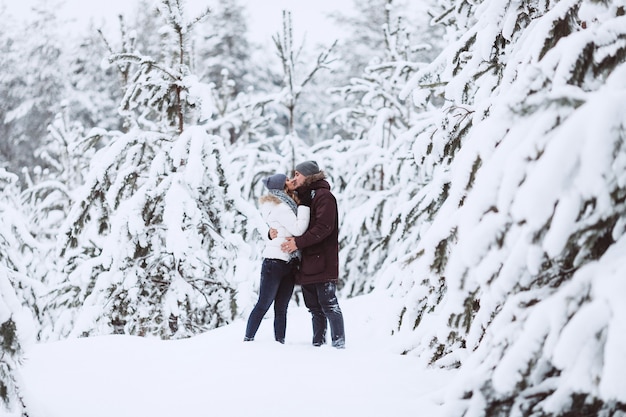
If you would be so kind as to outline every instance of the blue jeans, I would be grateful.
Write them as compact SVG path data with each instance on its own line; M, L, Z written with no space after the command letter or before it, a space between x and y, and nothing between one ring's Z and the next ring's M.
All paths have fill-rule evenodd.
M304 301L312 316L313 338L312 343L316 346L320 346L326 342L326 337L327 321L330 325L332 346L338 348L345 348L345 337L343 316L335 293L336 289L336 284L332 282L312 284L302 285L302 290Z
M262 264L259 294L258 300L250 314L247 324L245 336L245 340L253 340L262 320L272 303L274 303L274 326L275 340L284 343L285 339L287 310L289 302L293 293L295 282L296 262L287 262L277 259L264 259Z

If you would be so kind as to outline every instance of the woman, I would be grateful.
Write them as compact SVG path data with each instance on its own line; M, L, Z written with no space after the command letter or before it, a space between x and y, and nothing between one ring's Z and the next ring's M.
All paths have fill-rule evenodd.
M306 205L302 204L298 206L292 197L288 193L293 193L293 184L287 180L287 176L282 174L274 174L263 181L270 194L262 196L259 200L261 215L270 227L278 231L277 238L268 240L263 251L263 260L258 301L251 312L248 319L244 341L249 341L253 340L263 318L272 303L274 303L274 328L275 340L284 344L286 328L286 317L288 305L294 290L295 280L295 273L299 262L300 252L288 253L281 251L281 246L286 237L299 236L307 230L310 216L310 202Z

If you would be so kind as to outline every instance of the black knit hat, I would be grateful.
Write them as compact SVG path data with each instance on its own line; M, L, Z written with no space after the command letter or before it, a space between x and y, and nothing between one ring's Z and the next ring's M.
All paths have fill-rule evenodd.
M306 161L296 165L295 170L304 176L308 176L316 174L320 172L319 166L318 166L317 162L310 160L311 161Z

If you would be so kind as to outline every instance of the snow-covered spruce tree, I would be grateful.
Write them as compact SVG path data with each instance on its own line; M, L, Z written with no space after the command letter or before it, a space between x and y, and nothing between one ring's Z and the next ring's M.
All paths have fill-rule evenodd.
M387 261L391 240L387 239L395 220L391 213L399 206L407 202L416 191L413 185L415 165L412 159L407 158L409 147L406 133L410 126L418 123L425 110L399 98L400 91L414 73L425 64L418 61L419 53L428 46L414 47L405 21L401 18L393 19L392 1L388 0L385 10L386 22L381 30L385 45L377 59L372 60L360 78L354 78L349 85L336 90L344 99L345 106L330 116L352 140L337 141L331 140L315 145L315 153L323 156L338 193L341 223L340 255L346 295L355 295L372 291L373 281L383 263ZM341 159L350 154L347 164Z
M434 365L459 367L459 374L443 401L444 416L547 416L612 415L626 412L624 344L623 270L622 261L626 226L626 121L622 110L626 102L626 3L581 0L516 2L493 0L475 4L463 1L449 2L443 17L459 35L429 67L418 73L405 89L405 96L415 89L430 88L447 100L438 115L434 114L431 128L415 136L413 153L421 171L432 172L432 181L424 186L425 203L433 206L432 223L418 218L423 232L401 261L381 272L380 283L405 296L398 329L404 350ZM441 121L454 110L465 123L450 131ZM414 98L421 101L427 96L419 92Z
M3 104L0 108L0 136L6 139L0 141L0 155L2 158L0 168L8 168L15 150L10 138L14 129L11 123L7 123L6 120L12 108L17 107L19 100L15 98L15 93L11 88L22 83L17 68L20 56L18 52L19 50L15 37L17 30L16 20L7 12L6 7L0 7L0 19L3 23L0 27L0 100Z
M273 110L278 107L276 103L278 94L267 88L268 81L252 83L247 78L252 78L248 72L240 73L232 73L230 69L218 66L222 61L218 55L210 60L215 67L201 80L205 87L202 120L207 131L228 139L227 146L258 140L272 134L277 130L284 131L282 127L277 128L276 117ZM239 62L242 67L253 67L251 71L255 71L255 76L262 77L262 72L250 62ZM198 41L196 50L209 54L215 53L211 49L213 45L208 44L208 51L204 51L207 47ZM263 85L267 86L265 90L258 87ZM219 72L215 68L222 68Z
M251 88L244 92L236 94L237 84L228 71L224 68L219 81L209 83L205 103L212 102L213 111L208 119L204 121L203 125L209 132L228 139L228 144L233 145L241 142L246 143L264 138L276 130L276 118L271 110L265 107L276 100L274 93L256 92Z
M383 28L389 25L390 14L393 14L392 21L396 19L401 11L406 9L405 0L352 0L353 7L350 13L338 13L331 17L335 25L343 30L346 34L338 44L337 49L340 56L340 60L344 65L338 71L341 76L341 81L346 84L353 77L359 75L380 52L386 49Z
M190 21L185 21L184 2L175 0L162 0L158 3L155 18L161 21L159 57L144 55L136 51L128 51L129 45L125 45L121 53L111 55L110 61L120 69L125 68L124 64L132 64L136 70L128 81L120 107L122 114L131 115L130 119L143 128L148 128L159 131L169 131L175 128L179 134L184 130L185 123L195 121L198 116L194 110L201 106L196 101L198 97L190 94L190 90L197 81L197 77L190 73L191 56L190 45L194 26L207 17L209 13L208 9Z
M29 276L46 287L54 287L65 280L65 276L58 270L63 268L62 259L57 256L57 241L71 208L75 202L76 194L84 182L90 162L97 150L107 144L112 134L102 129L93 129L86 134L82 125L70 119L69 108L64 108L49 127L49 133L44 143L37 151L38 156L49 167L44 169L38 167L24 171L24 189L20 195L23 214L28 217L31 233L39 246L39 256L32 259L27 266ZM40 317L41 325L40 339L45 340L52 336L53 323L57 320L57 311L43 306ZM47 294L39 298L44 306L49 300Z
M222 79L224 71L226 71L233 87L231 100L238 94L247 90L253 81L247 76L251 67L250 59L252 51L252 47L248 39L247 23L244 14L245 10L240 0L221 0L211 7L211 15L198 26L199 39L196 43L196 51L198 66L201 70L200 79L206 82L212 82L216 83Z
M176 56L168 61L172 66L133 54L116 55L111 59L116 63L131 62L133 70L122 106L132 117L134 127L94 155L87 179L66 222L59 248L65 267L61 272L68 278L57 287L51 309L59 312L54 331L58 336L120 333L175 338L185 337L228 323L236 313L235 282L244 271L234 259L249 259L246 220L240 209L247 209L230 187L228 166L224 162L225 151L222 138L207 134L204 128L189 125L196 115L186 103L201 104L192 93L198 84L188 72L187 36L192 25L185 22L180 2L163 0L160 9L167 27L179 42L178 47L167 46Z
M86 126L98 126L110 129L120 127L115 108L120 99L119 87L112 81L115 74L110 70L101 71L100 64L103 49L94 36L79 36L74 33L61 35L66 22L56 16L53 2L38 2L31 19L25 22L8 17L0 18L3 22L0 32L0 42L3 46L0 70L0 98L3 103L0 116L0 134L5 138L0 145L0 154L6 158L4 164L14 172L21 174L23 169L29 169L37 165L48 168L46 161L38 158L37 149L44 145L48 127L59 113L69 108L75 122L79 122ZM33 32L42 36L32 36Z
M2 164L12 172L20 174L23 167L28 167L40 162L34 156L34 150L41 144L46 133L46 128L60 109L59 98L63 98L65 93L66 65L66 56L60 30L65 23L53 13L51 4L40 2L34 8L30 19L23 23L15 23L8 15L0 16L3 22L0 37L2 44L2 54L0 72L0 99L2 103L0 114L0 127L3 139L0 144L0 151L3 158ZM35 32L39 36L31 36Z
M137 0L134 9L128 14L119 16L120 28L122 35L122 51L128 52L141 51L143 55L151 57L159 62L163 60L167 54L167 50L162 50L162 41L168 36L169 28L163 35L159 29L163 27L163 20L159 17L160 13L159 8L154 5L159 3L149 0Z
M328 68L333 59L331 55L336 43L320 52L314 65L308 69L303 69L302 47L297 47L294 42L293 27L290 12L284 9L282 19L282 30L272 37L276 50L282 66L282 73L283 77L282 88L278 101L286 109L287 117L287 135L284 139L288 142L298 140L298 133L296 129L296 119L299 115L298 102L305 88L314 78L317 73ZM292 169L296 163L295 145L291 145Z
M16 376L16 371L20 363L25 343L22 334L24 326L21 322L24 317L28 317L28 313L23 313L27 310L22 306L15 292L11 277L11 271L1 262L0 267L0 380L0 411L5 415L20 415L22 408ZM30 318L30 323L32 327L32 318Z
M233 284L238 272L235 260L247 246L239 234L243 219L229 194L227 176L221 160L224 150L220 138L208 135L200 128L192 127L174 140L157 133L132 131L116 140L114 144L98 153L85 188L85 195L79 201L69 219L73 230L68 230L68 238L79 241L98 234L99 249L79 244L75 249L69 240L61 252L67 261L69 276L68 282L58 290L57 303L70 302L77 310L77 317L58 320L63 327L71 323L71 333L75 335L119 333L176 338L188 336L228 323L235 315L236 303ZM68 329L54 329L62 333Z
M0 211L4 219L0 224L0 412L4 415L20 415L22 406L19 396L19 391L16 371L22 358L23 349L35 340L37 327L35 317L38 310L37 299L41 292L37 284L26 276L26 265L36 251L38 245L33 240L26 226L27 222L19 210L18 177L0 167Z
M417 62L415 47L405 21L400 18L394 20L391 12L393 1L387 0L387 5L383 9L386 20L379 30L384 42L378 50L369 52L375 54L358 78L353 76L348 85L331 91L341 96L342 101L349 104L330 114L328 118L340 126L346 137L361 139L368 137L374 143L382 148L388 148L400 132L406 131L414 109L412 103L405 103L399 99L399 92L414 72L423 65Z
M71 117L73 124L79 124L85 126L114 131L122 129L123 122L119 117L117 110L123 93L118 76L119 72L117 68L110 66L106 67L102 65L103 58L106 54L106 44L102 42L102 37L99 31L90 27L84 35L75 37L66 47L68 64L66 83L67 90L64 100L60 102Z

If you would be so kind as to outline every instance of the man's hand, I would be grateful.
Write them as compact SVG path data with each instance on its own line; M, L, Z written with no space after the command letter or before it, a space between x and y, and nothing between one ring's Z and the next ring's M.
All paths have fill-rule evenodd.
M299 204L304 206L311 207L312 201L311 190L309 189L302 189L298 191L298 194Z
M297 250L297 246L296 245L295 240L293 237L289 237L285 239L285 243L284 241L281 246L281 250L284 252L291 253Z
M271 228L270 227L268 234L268 235L271 240L275 239L278 235L278 233L277 229Z

